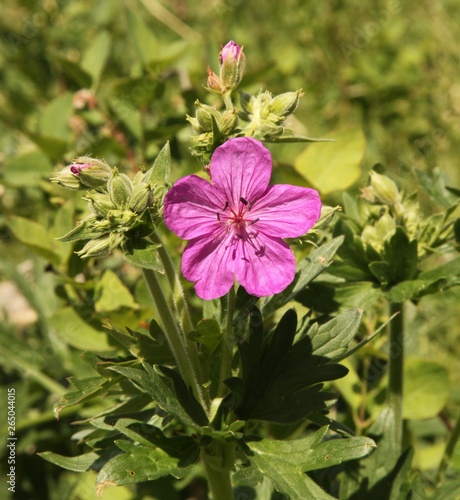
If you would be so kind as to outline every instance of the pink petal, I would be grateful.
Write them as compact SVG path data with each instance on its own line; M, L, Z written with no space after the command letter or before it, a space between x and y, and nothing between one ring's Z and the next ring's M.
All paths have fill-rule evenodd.
M164 216L165 222L169 229L184 239L192 239L206 235L211 235L216 231L220 230L221 228L217 215L217 211L222 211L225 205L226 201L221 193L209 182L195 175L191 175L183 178L176 182L166 195L164 205Z
M321 210L321 202L317 190L301 187L282 184L271 186L265 195L254 203L251 209L250 214L252 220L258 220L255 227L265 234L284 238L291 237L297 237L305 234L308 230L312 228L320 216Z
M272 162L270 153L260 141L247 137L230 139L215 150L212 157L210 170L213 184L225 194L227 200L233 207L238 206L241 197L250 202L263 195L269 184L272 168Z
M195 283L195 289L198 296L203 299L208 300L220 297L226 294L230 289L234 282L234 263L235 253L232 249L234 241L234 237L233 233L225 234L224 238L201 238L195 239L189 242L184 252L182 259L182 272L185 278L190 281Z
M235 262L236 267L235 272L237 280L246 290L250 294L256 296L267 296L278 293L285 289L294 279L296 268L296 262L293 254L289 247L282 239L269 236L260 233L248 241L239 240L237 255Z

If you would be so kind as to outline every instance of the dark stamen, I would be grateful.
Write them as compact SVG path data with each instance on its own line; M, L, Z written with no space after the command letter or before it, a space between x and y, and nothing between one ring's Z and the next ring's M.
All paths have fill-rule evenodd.
M260 219L258 218L252 221L250 221L249 225L251 226L258 222Z
M248 205L248 211L250 211L253 205L253 202L250 202Z
M243 236L237 233L235 233L237 237L243 240L245 238Z
M220 220L220 213L218 212L216 213L218 221L220 222L221 218Z
M241 201L244 205L248 205L248 202L245 198L241 197L240 199L240 203Z
M228 200L225 204L224 209L223 207L223 211L227 210L228 206L229 208L229 203Z

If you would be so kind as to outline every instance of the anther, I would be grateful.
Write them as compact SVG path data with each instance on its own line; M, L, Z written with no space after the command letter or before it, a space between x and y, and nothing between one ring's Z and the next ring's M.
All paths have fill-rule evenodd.
M220 214L218 211L216 214L217 215L217 219L220 223L221 220L220 218Z
M227 210L228 206L229 208L229 203L228 200L225 204L224 209L223 207L223 211Z
M240 198L240 203L241 201L244 205L248 205L248 202L245 198L241 197Z
M258 217L257 219L250 221L249 224L251 226L258 222L260 220Z

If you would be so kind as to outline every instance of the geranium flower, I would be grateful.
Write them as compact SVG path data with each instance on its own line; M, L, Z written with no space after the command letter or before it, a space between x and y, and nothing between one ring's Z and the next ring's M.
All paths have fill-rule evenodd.
M181 238L190 240L185 249L182 260L182 273L187 280L195 283L196 294L203 299L212 299L224 296L230 289L236 279L252 296L266 296L281 292L294 280L296 264L292 251L283 239L304 235L320 217L321 203L317 190L289 185L269 185L272 168L271 154L260 141L247 137L230 139L216 149L211 159L210 172L212 183L193 174L180 179L165 196L164 215L166 225Z

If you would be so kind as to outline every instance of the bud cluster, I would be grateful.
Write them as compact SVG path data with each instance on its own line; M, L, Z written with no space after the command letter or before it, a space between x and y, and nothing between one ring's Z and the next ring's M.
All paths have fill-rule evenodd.
M126 242L130 239L137 236L144 236L151 233L160 214L163 198L166 192L166 186L154 184L151 179L153 166L148 172L142 171L138 172L132 181L126 174L120 172L117 168L110 167L105 161L87 157L80 157L67 167L52 176L52 181L72 190L83 188L88 190L83 198L88 204L91 214L84 219L72 230L59 240L68 242L82 240L89 240L77 254L84 258L105 256L118 247L123 248Z
M295 111L302 95L301 89L294 92L288 92L275 96L266 91L253 96L240 92L241 110L237 110L232 100L232 93L240 84L244 73L246 60L243 50L237 43L231 41L221 48L219 59L219 75L215 73L208 67L207 91L220 95L224 105L222 109L195 101L196 109L195 116L186 116L197 136L193 140L192 154L199 159L202 165L206 168L215 149L230 137L248 136L263 140L277 141L288 136L292 138L292 131L286 128L284 123L287 116ZM248 123L242 127L241 121Z
M429 217L424 217L414 196L408 196L400 192L395 182L386 176L371 170L370 175L370 185L362 189L362 198L368 203L364 208L364 215L365 223L361 238L364 244L371 247L379 253L383 254L385 245L395 233L398 227L402 227L407 235L409 241L417 240L417 251L419 257L424 257L432 250L443 245L453 237L453 226L451 221L454 214L449 211Z
M286 134L293 134L290 129L285 128L284 124L286 117L297 109L300 97L303 95L301 89L294 92L287 92L274 97L269 91L260 92L255 97L241 92L241 105L243 110L239 115L241 119L250 123L243 129L244 135L251 136L261 139L267 138L271 140Z

